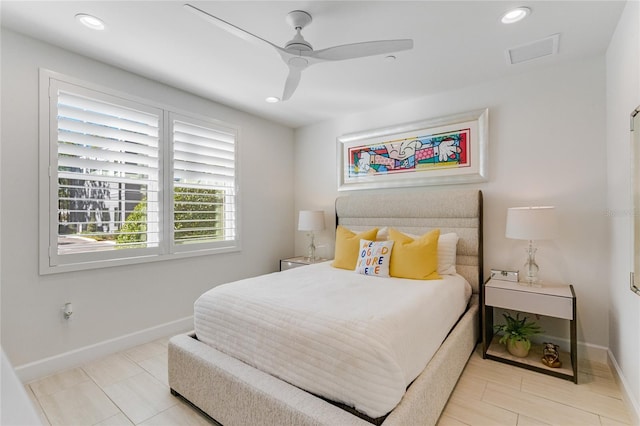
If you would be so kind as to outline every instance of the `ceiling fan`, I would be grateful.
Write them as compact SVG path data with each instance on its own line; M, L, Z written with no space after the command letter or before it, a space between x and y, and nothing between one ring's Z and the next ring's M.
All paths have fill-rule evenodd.
M341 45L319 50L313 50L312 45L303 38L301 30L312 21L312 16L307 12L300 10L295 10L287 14L286 20L296 31L295 36L281 48L273 43L210 14L190 4L184 4L185 8L203 18L236 36L248 41L266 44L274 47L290 70L285 85L282 97L283 101L288 100L297 88L300 81L302 71L312 64L327 61L336 61L384 54L413 49L413 39L381 40Z

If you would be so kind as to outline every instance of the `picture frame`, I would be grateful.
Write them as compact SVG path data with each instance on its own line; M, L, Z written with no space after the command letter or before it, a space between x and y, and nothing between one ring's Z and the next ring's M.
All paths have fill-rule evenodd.
M338 168L338 190L373 189L385 188L469 183L486 181L488 177L488 108L468 112L423 120L339 136L337 140Z

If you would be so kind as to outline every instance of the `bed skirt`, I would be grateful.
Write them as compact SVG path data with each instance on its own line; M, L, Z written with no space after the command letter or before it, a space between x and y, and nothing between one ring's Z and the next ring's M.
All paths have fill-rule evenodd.
M225 426L266 425L317 426L321 425L372 426L370 423L311 394L250 366L215 349L197 340L193 334L182 334L170 339L168 352L169 384L172 392L181 396L211 417ZM473 294L469 307L423 371L410 386L398 405L385 419L383 426L398 426L412 424L435 425L456 383L480 336L478 294Z

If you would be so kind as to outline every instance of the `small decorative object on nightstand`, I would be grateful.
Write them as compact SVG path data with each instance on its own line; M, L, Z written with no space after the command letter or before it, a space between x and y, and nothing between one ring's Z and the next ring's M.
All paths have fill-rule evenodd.
M572 285L546 283L540 287L524 286L512 282L493 279L489 279L483 287L481 316L482 321L483 358L494 360L528 369L572 381L576 384L578 379L577 364L577 340L576 296ZM499 343L499 336L494 335L493 308L500 308L520 312L565 319L569 321L570 347L570 353L558 351L558 346L554 344L537 345L533 344L529 355L525 358L517 358L508 353L504 345ZM557 356L553 353L552 348L556 350Z
M562 362L560 361L559 352L559 346L553 343L548 342L544 342L543 354L541 362L551 368L559 368L562 366Z
M514 271L498 269L491 269L491 273L490 278L495 279L506 281L519 282L519 271Z
M328 259L317 258L313 261L309 260L309 257L299 256L298 257L294 257L280 260L280 271L291 269L304 266L326 261Z

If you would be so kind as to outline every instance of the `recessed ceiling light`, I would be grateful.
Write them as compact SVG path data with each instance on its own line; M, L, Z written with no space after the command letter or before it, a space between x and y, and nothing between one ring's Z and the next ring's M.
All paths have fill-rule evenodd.
M514 23L520 21L526 17L531 13L531 9L527 7L519 7L506 12L501 18L501 22L505 24L509 24Z
M276 103L280 101L280 98L272 96L270 96L265 99L265 101L268 103Z
M82 13L75 15L76 19L85 26L91 29L96 30L104 30L105 26L104 22L100 19L94 16L87 14Z
M383 59L388 62L392 62L396 60L396 56L392 55L388 55Z

